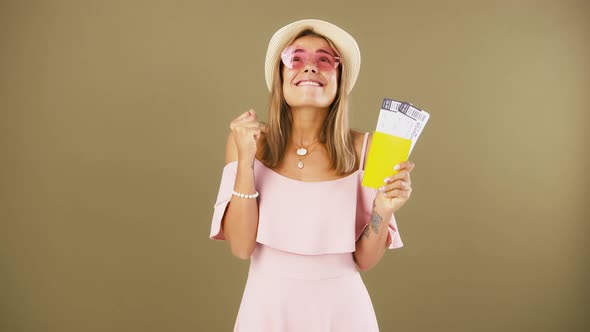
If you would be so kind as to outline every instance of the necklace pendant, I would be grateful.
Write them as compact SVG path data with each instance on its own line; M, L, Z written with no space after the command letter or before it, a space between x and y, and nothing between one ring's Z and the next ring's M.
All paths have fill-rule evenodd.
M301 169L305 166L304 165L303 161L299 161L297 165L299 169Z
M307 149L303 148L299 148L298 150L297 148L297 155L302 156L306 155L307 153Z

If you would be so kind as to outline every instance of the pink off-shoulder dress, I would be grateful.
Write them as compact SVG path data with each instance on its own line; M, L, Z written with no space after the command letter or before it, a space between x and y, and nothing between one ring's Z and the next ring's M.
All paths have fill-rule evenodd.
M255 186L258 192L259 222L255 249L250 259L249 273L234 327L234 332L371 332L380 330L370 297L353 259L356 242L369 222L376 190L361 185L368 133L365 133L359 169L347 176L336 180L309 182L292 179L275 172L256 159L254 163ZM231 198L236 175L237 162L233 161L224 167L218 195L215 203L210 235L210 239L225 240L220 230L222 217ZM394 249L403 246L394 216L389 220L388 249Z

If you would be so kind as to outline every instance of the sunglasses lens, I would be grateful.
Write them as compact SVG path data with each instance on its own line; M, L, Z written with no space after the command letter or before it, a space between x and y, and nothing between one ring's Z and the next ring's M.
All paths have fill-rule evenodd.
M308 53L302 50L297 50L293 47L289 47L282 53L281 58L283 63L287 68L294 69L300 69L306 65L308 61Z
M316 53L315 56L315 61L314 61L319 70L326 71L332 70L336 68L338 64L337 59L331 55L324 53Z
M292 46L288 46L281 54L281 59L284 65L288 68L297 70L302 68L307 65L311 58L315 67L322 71L330 71L336 68L339 63L339 58L333 56L325 51L319 51L315 53L312 53L306 50Z

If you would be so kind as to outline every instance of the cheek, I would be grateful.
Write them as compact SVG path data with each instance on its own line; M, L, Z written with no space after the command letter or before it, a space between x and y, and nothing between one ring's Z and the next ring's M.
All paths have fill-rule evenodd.
M293 87L291 87L291 82L294 78L294 74L288 70L283 70L283 74L282 87L283 96L288 105L292 105L295 101L293 93L294 93Z
M282 74L283 84L287 83L291 81L294 75L293 71L288 69L288 68L283 67L282 70Z
M335 73L335 74L328 77L327 77L329 81L329 85L331 86L330 92L334 94L334 95L337 93L338 89L338 73Z
M283 89L288 88L293 78L293 73L287 70L283 70L282 79L282 83Z

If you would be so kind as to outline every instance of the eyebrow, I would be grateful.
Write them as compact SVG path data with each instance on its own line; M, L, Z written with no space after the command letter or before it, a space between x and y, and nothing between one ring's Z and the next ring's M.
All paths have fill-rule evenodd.
M323 53L328 54L334 57L338 57L338 55L334 54L323 49L320 49L315 52L317 53ZM293 50L293 53L301 52L305 52L307 50L300 48Z

